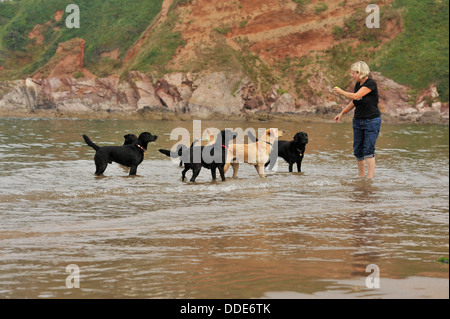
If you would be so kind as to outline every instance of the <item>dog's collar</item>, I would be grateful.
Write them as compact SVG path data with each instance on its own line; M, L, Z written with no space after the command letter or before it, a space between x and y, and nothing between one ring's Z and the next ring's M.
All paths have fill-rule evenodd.
M273 146L273 144L269 142L265 141L264 140L265 143L271 146Z
M138 144L135 145L142 150L144 154L146 153L146 149L145 149L141 146Z
M226 145L222 145L222 147L228 150L228 147Z

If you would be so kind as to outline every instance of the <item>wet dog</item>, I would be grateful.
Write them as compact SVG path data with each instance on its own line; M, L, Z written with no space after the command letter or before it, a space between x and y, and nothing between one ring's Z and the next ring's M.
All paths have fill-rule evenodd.
M138 138L135 134L127 134L122 137L124 137L124 141L123 146L128 145L130 145L134 143ZM120 165L124 170L124 172L129 173L129 167L128 167L121 165ZM110 165L113 162L109 162Z
M224 170L227 171L230 165L233 167L233 178L236 178L239 167L239 163L242 162L254 165L261 179L265 177L264 170L264 165L269 159L270 154L278 137L282 136L284 132L273 128L271 129L267 129L255 142L246 144L233 144L231 147L231 155L225 166Z
M94 159L96 167L95 174L98 176L103 174L109 163L115 162L122 165L130 168L129 175L136 175L137 171L137 168L142 162L149 143L156 141L158 137L148 132L145 132L140 134L136 141L126 145L120 146L108 146L100 147L91 141L89 137L85 135L82 136L87 145L91 146L96 152Z
M134 134L127 134L122 137L124 137L124 141L123 146L126 145L130 145L137 141L138 137Z
M215 143L216 137L209 128L206 130L207 138L201 139L195 139L192 143L190 147L192 148L196 143L201 142L206 142L206 144L201 144L206 146L211 145ZM177 154L180 150L181 148L181 153L185 152L188 148L185 145L181 144L180 143L176 152ZM183 162L184 161L180 160L179 167L183 167Z
M217 136L213 144L205 146L192 146L188 149L185 149L178 147L176 152L171 152L170 150L160 149L161 153L173 158L181 157L181 159L184 164L184 168L182 172L182 179L184 182L187 171L192 170L193 174L190 181L194 183L202 168L203 167L211 170L212 179L216 181L216 170L218 168L222 181L226 181L224 168L229 152L228 146L231 141L236 138L237 134L229 130L222 130Z
M265 165L267 168L268 164L271 171L275 165L277 157L283 158L289 165L289 172L293 172L293 164L296 163L298 172L301 172L301 166L305 151L306 145L308 142L308 134L304 132L298 132L294 137L293 141L278 141L278 154L271 154L270 159Z

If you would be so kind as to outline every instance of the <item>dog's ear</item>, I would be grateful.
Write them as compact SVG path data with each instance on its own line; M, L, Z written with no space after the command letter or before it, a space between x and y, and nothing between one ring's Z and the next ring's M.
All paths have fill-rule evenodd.
M206 131L208 138L209 141L213 141L215 138L215 136L209 128L206 130Z
M227 136L228 140L232 140L236 138L238 135L239 134L235 132L230 130L227 130Z
M266 133L267 138L268 137L274 136L274 132L273 129L267 129L265 135Z
M221 130L217 135L215 139L215 143L218 144L224 143L224 142L226 138L226 134L225 130Z
M275 138L283 136L284 132L283 131L276 128L273 128L266 130L266 134L268 137L272 137Z

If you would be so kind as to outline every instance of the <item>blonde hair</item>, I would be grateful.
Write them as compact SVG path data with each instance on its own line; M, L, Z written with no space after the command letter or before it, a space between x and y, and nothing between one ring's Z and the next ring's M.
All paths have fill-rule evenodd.
M368 65L363 61L360 61L355 63L351 66L351 70L356 72L359 74L360 78L364 78L369 76L370 72L370 69Z

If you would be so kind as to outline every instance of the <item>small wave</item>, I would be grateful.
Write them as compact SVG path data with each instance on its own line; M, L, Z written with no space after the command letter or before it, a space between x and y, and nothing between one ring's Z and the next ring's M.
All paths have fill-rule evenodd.
M52 189L53 190L39 191L27 191L26 193L14 194L10 193L0 195L0 202L5 203L10 203L28 201L56 200L59 199L84 198L92 198L106 196L127 196L147 193L149 191L143 190L139 191L133 187L118 187L109 189L97 188L92 188L81 190L68 190L60 191Z
M194 193L228 193L233 191L242 190L269 189L281 187L281 185L277 183L260 182L256 182L253 180L248 179L242 180L229 180L225 182L221 182L189 183L187 182L182 185L173 187L173 186L165 188L163 192L172 193L183 193L187 192Z

